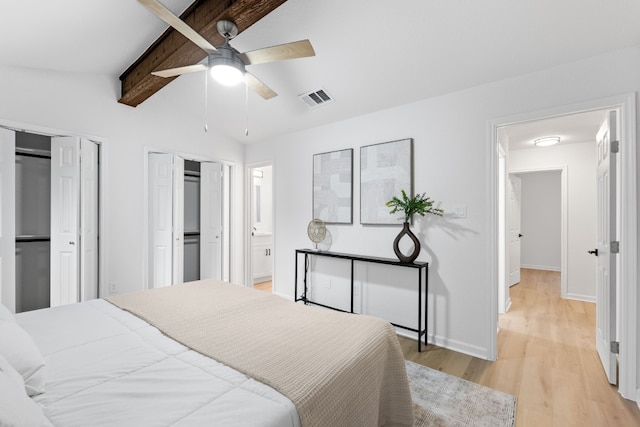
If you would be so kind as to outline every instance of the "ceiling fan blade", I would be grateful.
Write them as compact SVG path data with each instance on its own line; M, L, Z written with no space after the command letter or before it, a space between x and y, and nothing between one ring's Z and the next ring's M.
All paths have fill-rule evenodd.
M210 54L216 51L215 47L203 37L184 22L163 5L156 0L139 0L137 1L149 9L149 10L176 30L182 34L206 52Z
M300 40L300 41L259 49L241 54L242 59L246 65L250 65L277 61L315 56L315 52L309 40Z
M178 76L179 75L201 71L207 69L207 66L204 64L196 64L194 65L186 66L152 72L153 75L165 78Z
M275 92L261 81L254 76L250 72L245 72L246 83L251 89L262 97L266 100L270 99L278 95Z

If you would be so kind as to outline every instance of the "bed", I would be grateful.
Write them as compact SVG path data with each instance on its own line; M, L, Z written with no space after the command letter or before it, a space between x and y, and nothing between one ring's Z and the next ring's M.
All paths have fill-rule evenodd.
M19 314L0 313L0 425L13 417L25 425L81 426L203 426L409 426L413 424L412 405L404 361L393 327L383 320L368 316L348 314L294 303L274 295L213 280L204 280Z

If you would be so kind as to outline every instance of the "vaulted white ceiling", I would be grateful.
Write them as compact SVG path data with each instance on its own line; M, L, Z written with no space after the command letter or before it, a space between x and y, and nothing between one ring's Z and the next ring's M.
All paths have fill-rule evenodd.
M316 57L251 66L250 70L280 95L266 102L253 93L249 94L249 136L245 137L245 95L243 87L226 88L209 83L209 125L242 142L252 142L283 133L316 126L454 91L535 71L611 51L640 44L640 2L633 0L448 0L290 0L238 36L232 43L240 52L308 37L316 50ZM0 5L0 64L82 73L104 73L117 78L165 29L166 25L134 0L5 0ZM168 102L199 117L204 115L204 75L200 73L180 77L145 102ZM325 88L337 101L312 111L298 99L296 95ZM175 13L180 14L192 0L160 0Z

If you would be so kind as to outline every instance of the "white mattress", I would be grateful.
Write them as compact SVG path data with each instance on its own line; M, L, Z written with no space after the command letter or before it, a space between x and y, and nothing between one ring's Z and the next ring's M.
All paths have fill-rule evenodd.
M275 390L231 368L189 349L164 335L146 322L102 300L93 300L88 302L17 314L17 321L33 338L46 359L46 392L34 398L54 426L272 426L276 427L299 426L299 419L293 403ZM251 343L245 343L247 351L251 351Z

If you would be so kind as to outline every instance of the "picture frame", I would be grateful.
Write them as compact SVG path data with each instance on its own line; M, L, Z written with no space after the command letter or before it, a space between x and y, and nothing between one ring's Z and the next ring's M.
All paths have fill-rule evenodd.
M409 196L413 196L413 138L392 141L360 147L360 223L364 225L402 225L403 217L401 212L393 215L389 213L391 209L386 206L386 202L401 194L401 190L405 190Z
M313 154L313 183L312 218L319 219L330 224L352 224L353 220L352 208L353 204L353 148L315 154Z

